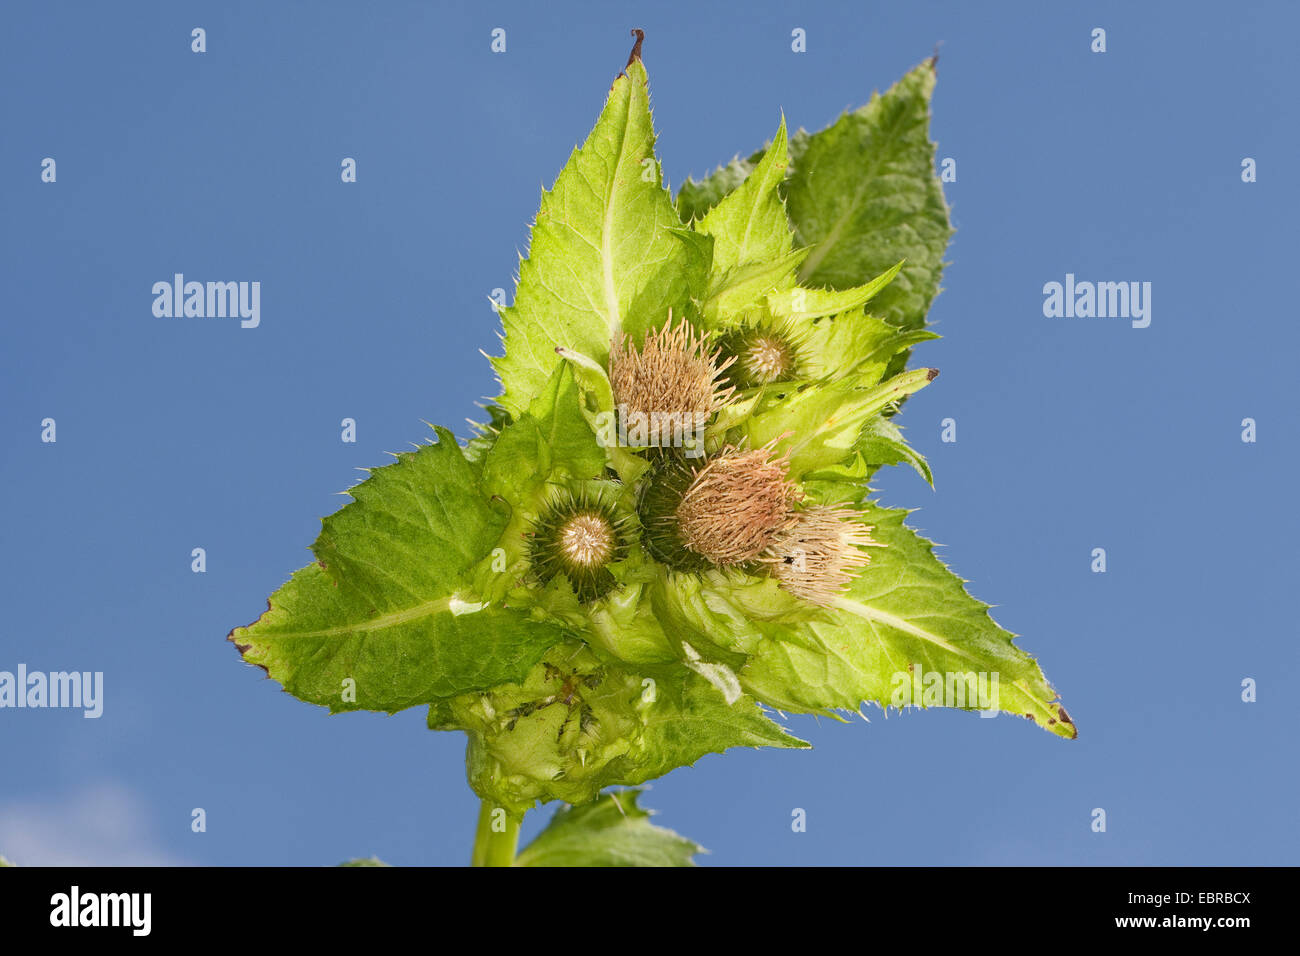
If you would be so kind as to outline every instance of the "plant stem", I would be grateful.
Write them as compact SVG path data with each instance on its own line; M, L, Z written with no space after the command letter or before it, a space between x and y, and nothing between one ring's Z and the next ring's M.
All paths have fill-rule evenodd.
M472 858L471 866L512 866L515 857L522 815L514 816L485 800L481 803ZM503 829L493 829L494 815L499 818L504 815Z

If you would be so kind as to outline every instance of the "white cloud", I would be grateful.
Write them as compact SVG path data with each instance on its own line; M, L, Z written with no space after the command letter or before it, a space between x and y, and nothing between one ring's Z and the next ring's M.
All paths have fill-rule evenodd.
M157 845L150 815L143 803L132 791L118 783L105 782L68 795L60 800L36 803L14 802L0 805L0 853L19 866L175 866L185 863Z

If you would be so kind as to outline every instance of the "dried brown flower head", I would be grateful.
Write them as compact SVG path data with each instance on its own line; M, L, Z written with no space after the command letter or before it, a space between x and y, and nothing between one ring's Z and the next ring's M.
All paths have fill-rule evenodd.
M861 548L885 546L870 537L872 527L861 524L861 515L851 509L815 506L798 513L794 522L776 534L772 543L763 556L763 560L771 564L775 576L784 588L797 596L820 606L827 606L848 586L857 570L869 563L869 555Z
M788 461L783 457L776 457L772 445L744 452L730 446L711 459L696 472L675 510L676 531L682 545L718 566L741 564L758 558L773 542L777 534L791 525L795 518L793 507L801 498L800 492L788 478Z
M683 319L674 327L670 310L667 323L659 331L647 333L642 348L636 349L629 336L621 335L611 346L609 375L615 401L625 433L644 438L631 443L655 446L681 445L680 430L691 432L702 428L711 414L731 400L733 390L723 385L720 378L734 359L719 362L719 350L709 348L707 334L699 332ZM671 428L678 429L676 442L673 434L663 434Z

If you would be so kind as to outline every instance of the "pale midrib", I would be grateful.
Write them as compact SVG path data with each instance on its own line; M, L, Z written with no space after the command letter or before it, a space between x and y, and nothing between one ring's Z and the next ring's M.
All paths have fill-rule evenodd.
M868 186L877 178L881 163L877 157L873 157L869 164L869 174L864 177L855 192L852 200L845 212L838 218L827 237L816 247L799 271L799 281L804 281L814 274L817 268L838 242L841 232L845 225L856 213ZM891 128L888 132L891 134L895 131Z
M837 597L834 601L834 606L870 621L877 622L912 635L967 659L976 660L974 656L956 647L942 638L927 631L891 613L874 608L846 597Z
M866 185L865 181L856 192L853 199L846 211L838 218L824 240L818 244L805 262L799 273L799 280L804 281L810 276L814 274L821 261L828 255L838 242L840 233L845 225L856 213Z
M631 79L627 83L628 92L625 107L625 121L620 131L620 140L612 170L605 212L603 219L601 246L602 266L607 307L607 321L611 338L616 339L621 335L622 327L614 275L611 239L614 223L615 198L617 191L619 170L622 164L627 142L627 128L631 121L632 100Z
M758 188L754 203L750 208L745 229L738 247L737 264L742 264L747 261L746 257L748 253L750 237L760 209L763 199L779 180L770 170L768 177ZM776 167L783 174L785 166Z
M273 635L277 639L289 637L332 637L380 630L441 612L449 612L454 595L420 603L412 607L382 615L359 624L339 626L315 631L293 632L282 632Z

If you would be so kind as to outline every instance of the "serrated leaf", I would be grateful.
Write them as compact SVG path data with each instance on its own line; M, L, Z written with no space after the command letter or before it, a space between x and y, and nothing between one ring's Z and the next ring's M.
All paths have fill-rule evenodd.
M942 190L934 170L935 147L929 137L929 107L936 76L929 60L910 71L884 95L874 94L868 104L843 116L826 130L792 142L791 172L786 184L787 207L801 243L816 247L801 268L800 282L837 288L852 286L905 258L902 272L873 302L873 312L904 329L920 328L939 286L943 255L952 232Z
M901 261L888 270L863 285L844 288L840 290L796 287L771 293L767 296L768 313L779 319L787 319L800 323L857 309L867 303L889 284L905 264Z
M704 851L702 847L670 830L649 823L650 812L638 806L639 789L602 794L598 799L585 805L561 807L543 831L515 858L514 866L541 867L676 867L695 866L693 856Z
M606 466L606 456L582 410L579 389L572 366L562 362L552 373L549 381L530 404L527 413L504 429L483 460L483 488L489 495L499 495L517 507L524 504L546 484L562 476L583 479L598 477Z
M699 251L671 231L680 225L654 156L655 135L649 105L646 73L640 61L633 61L615 81L595 127L582 147L575 150L550 191L544 193L532 233L528 257L521 262L514 303L501 311L506 353L492 360L504 387L499 402L512 416L525 410L560 360L554 349L566 347L605 364L611 340L622 331L635 336L664 322L671 307L680 313L695 287L704 285Z
M714 685L695 673L666 672L657 679L655 703L664 705L651 708L646 720L645 764L622 784L638 783L659 777L677 767L692 765L702 756L739 746L807 749L807 743L791 735L765 715L752 698L744 696L729 704Z
M317 563L297 571L269 600L269 608L256 622L229 635L247 662L262 667L292 695L304 701L329 707L332 712L371 710L389 713L519 678L563 635L559 628L501 608L479 608L473 597L446 595L421 601L413 597L409 607L378 614L367 596L330 579ZM350 682L355 682L355 700L349 700Z
M687 223L701 219L726 196L740 186L751 174L754 167L761 158L765 150L759 150L747 159L734 158L727 164L720 167L700 181L689 178L683 183L676 201L677 208L682 221Z
M758 409L742 426L751 448L774 442L777 452L787 455L791 477L796 479L842 461L852 455L866 422L887 407L926 386L934 377L933 369L918 369L902 373L870 388L859 388L851 378L771 387Z
M878 383L887 372L891 362L898 353L918 342L938 338L937 334L924 330L902 332L882 320L866 314L859 308L811 323L799 339L799 365L809 379L838 379L851 376L858 387L866 387Z
M812 135L801 130L788 140L788 174L782 190L798 244L815 247L800 271L800 284L841 289L857 286L905 258L902 274L873 302L873 312L901 328L922 328L930 303L938 291L944 252L952 231L942 189L934 170L935 148L929 137L929 116L935 76L931 60L916 67L884 94L874 94L868 104L844 115L832 125ZM736 159L701 182L686 181L676 202L683 221L703 217L744 181L761 158L761 150L744 160Z
M1013 635L997 625L988 614L988 606L967 594L963 582L933 554L933 545L904 525L905 511L865 505L864 523L873 527L872 537L885 546L871 549L871 563L856 576L848 592L819 618L796 628L759 624L767 637L753 647L740 676L747 692L782 710L824 712L835 709L855 710L862 700L890 706L959 706L965 709L994 709L1026 716L1058 736L1073 738L1078 733L1034 659L1014 644ZM926 691L935 689L937 680L943 684L939 693L927 700ZM852 498L860 492L846 487L845 498Z
M355 500L327 519L314 548L319 561L299 571L269 599L268 609L254 624L233 630L229 637L247 662L261 666L293 696L340 711L364 709L391 712L523 677L560 635L559 628L498 607L483 607L467 583L470 569L487 555L506 525L506 515L490 507L475 470L447 431L438 430L439 441L397 456L397 463L373 470L369 478L349 492Z
M501 429L511 422L511 416L496 403L490 403L481 407L488 413L488 422L477 422L473 420L467 420L475 434L463 447L464 456L471 464L480 465L483 457L494 442Z
M740 187L728 195L695 224L696 232L713 236L712 273L719 274L748 263L776 260L788 254L792 247L792 233L778 188L785 179L787 161L787 138L783 116L777 133L751 174Z
M438 440L395 456L395 463L369 470L367 479L347 490L353 501L322 521L322 531L311 548L332 579L345 581L351 588L369 597L379 614L409 609L413 597L427 599L452 594L459 577L491 549L505 521L490 507L475 467L468 462L450 431L435 428Z
M878 416L868 421L857 447L867 465L874 466L908 463L933 487L933 475L926 459L908 445L899 428L891 420Z
M770 261L752 262L734 266L720 273L714 272L707 295L701 305L701 310L706 326L714 328L724 328L740 324L747 310L761 302L770 292L792 285L795 280L795 271L807 255L807 250L797 250Z

